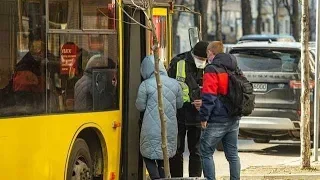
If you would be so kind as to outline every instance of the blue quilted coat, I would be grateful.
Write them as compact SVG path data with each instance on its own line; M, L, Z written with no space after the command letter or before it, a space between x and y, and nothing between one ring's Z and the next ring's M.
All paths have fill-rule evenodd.
M143 119L140 140L140 149L142 156L151 159L156 159L160 160L164 158L163 157L161 146L161 125L158 108L158 102L156 80L154 72L154 56L146 56L141 65L141 74L144 79L139 88L138 95L136 101L136 106L139 111L145 111ZM173 157L175 155L177 147L177 133L178 135L176 112L177 112L177 108L181 108L183 104L182 93L181 88L179 84L175 79L169 78L165 69L162 63L160 63L160 76L162 83L162 91L164 108L165 120L166 118L167 131L168 153L169 157Z

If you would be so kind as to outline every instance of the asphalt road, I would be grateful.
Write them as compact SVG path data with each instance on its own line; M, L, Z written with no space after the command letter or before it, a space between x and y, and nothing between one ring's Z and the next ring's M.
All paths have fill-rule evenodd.
M244 169L250 166L274 165L285 164L290 164L294 161L297 161L297 159L300 155L300 143L297 141L272 141L266 144L261 144L255 143L251 140L239 140L239 153L241 164L241 169ZM224 152L216 151L214 155L215 164L216 170L216 177L220 176L229 175L229 166L227 161L224 155ZM186 149L184 156L184 176L188 178L188 159L189 153Z

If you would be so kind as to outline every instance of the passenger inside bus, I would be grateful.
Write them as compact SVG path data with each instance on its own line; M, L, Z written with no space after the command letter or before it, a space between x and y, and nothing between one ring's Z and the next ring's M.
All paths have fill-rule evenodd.
M116 102L116 88L117 84L116 71L115 72L116 65L112 59L108 58L107 57L107 61L103 58L101 54L96 54L91 57L86 65L85 70L83 76L79 79L75 85L74 90L74 111L88 111L103 110L115 108Z
M44 59L44 45L41 40L37 39L32 42L31 43L30 51L22 58L20 62L16 64L15 71L13 77L13 89L15 96L15 101L17 106L31 107L31 110L34 111L43 110L44 104L43 105L44 100L43 93L45 90L45 80L43 74L45 74L45 70L41 63Z
M3 102L1 105L1 114L30 114L39 113L44 111L45 103L44 95L45 89L45 69L43 61L44 61L44 50L45 44L39 39L33 39L29 44L29 51L23 57L15 66L13 75L8 84L5 88L1 90L1 94Z

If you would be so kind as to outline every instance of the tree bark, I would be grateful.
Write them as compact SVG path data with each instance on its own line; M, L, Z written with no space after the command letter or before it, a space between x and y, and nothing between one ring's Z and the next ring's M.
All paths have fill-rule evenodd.
M301 57L302 64L301 79L302 83L301 96L301 130L300 134L301 144L301 168L310 168L310 82L310 78L309 55L309 4L308 0L302 0L302 7L301 30L302 28L301 34L302 40L301 38L302 48L301 52L302 58Z
M264 0L258 0L257 11L258 13L256 23L256 32L257 34L261 34L262 30L262 17L261 13L262 7L262 1Z
M200 12L202 17L202 40L207 41L208 37L208 33L207 14L208 0L195 0L194 5L194 9L196 12ZM194 22L195 26L199 27L199 21L198 16L195 15L194 18Z
M222 9L223 3L222 5L222 0L216 0L216 12L215 10L216 18L216 40L221 41L223 40L222 33L222 23L221 25L222 17Z
M251 1L249 0L241 0L242 17L242 25L243 35L253 34L252 33L252 22L251 5Z
M164 108L162 94L162 85L160 77L159 62L160 62L159 53L158 39L157 38L155 26L152 19L153 15L152 13L153 5L153 0L149 0L149 4L148 13L150 16L148 19L151 26L151 31L153 39L153 46L152 48L154 56L155 64L155 74L157 86L158 106L161 124L161 136L162 144L161 144L163 155L164 164L165 178L170 178L170 168L168 152L167 147L167 133L166 120L164 114Z

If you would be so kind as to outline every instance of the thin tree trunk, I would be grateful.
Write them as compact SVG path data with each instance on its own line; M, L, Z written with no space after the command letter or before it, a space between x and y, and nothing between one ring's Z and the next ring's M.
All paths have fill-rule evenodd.
M274 34L279 34L279 25L278 20L279 8L279 4L278 0L274 0L272 1L273 15L273 20L274 30Z
M310 78L309 55L309 4L308 0L302 0L302 7L301 30L302 28L301 34L302 40L301 38L302 48L302 64L301 79L302 83L301 96L301 130L300 134L301 144L301 168L310 168L310 85L309 87L310 82Z
M256 24L256 32L257 34L261 34L262 30L262 18L261 14L262 6L262 0L258 0L257 10L258 12Z
M207 16L208 0L195 0L194 3L194 9L196 12L200 12L202 17L202 40L206 41L208 38L208 33ZM194 16L194 20L195 26L199 26L199 20L197 16Z
M161 134L162 146L161 144L163 155L165 176L165 178L170 178L170 168L168 152L167 147L167 135L166 120L164 114L164 108L162 94L162 83L160 78L159 61L160 63L159 52L158 41L155 29L155 25L154 25L152 17L153 17L152 11L153 7L153 0L149 0L149 3L150 7L148 8L150 16L149 18L149 22L151 26L151 30L153 38L153 46L152 48L154 56L155 64L155 74L157 86L158 103L158 107L161 123Z
M247 35L252 33L252 20L251 7L251 3L250 5L251 1L249 0L241 0L242 19L242 25L243 35Z
M180 16L180 12L178 11L179 12L175 12L172 17L173 17L172 32L173 30L173 40L175 40L176 37L178 37L177 28L178 28L178 24ZM174 41L174 43L175 42L173 46L174 50L173 52L177 54L180 53L180 47L178 42ZM175 4L180 5L184 4L185 0L176 0L175 3Z
M222 0L216 0L216 13L215 11L216 15L216 40L220 41L224 40L222 38L222 23L221 25L222 17Z
M301 23L300 19L299 6L299 1L297 0L292 0L292 19L291 23L292 27L292 34L294 38L298 41L300 40L300 21Z
M292 18L291 7L291 3L290 5L288 0L283 0L284 7L286 8L289 16L290 26L290 31L289 29L290 33L291 35L292 33Z

